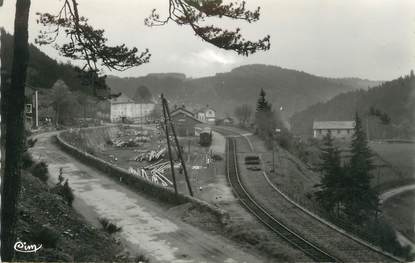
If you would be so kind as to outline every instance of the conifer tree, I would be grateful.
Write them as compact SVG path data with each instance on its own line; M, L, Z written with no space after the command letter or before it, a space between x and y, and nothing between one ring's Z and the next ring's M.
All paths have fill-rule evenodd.
M376 192L372 189L370 184L372 177L371 172L374 167L372 161L372 154L368 144L366 135L362 126L362 122L358 114L356 112L355 119L355 126L350 149L351 157L346 177L347 187L347 196L345 202L345 213L351 220L359 224L363 222L372 213L378 210L378 197Z
M265 91L262 89L261 89L259 97L257 103L257 112L266 112L271 110L271 106L268 102L265 97L266 95Z
M315 186L321 189L315 193L316 199L324 209L328 212L333 212L336 207L338 212L341 204L343 189L342 184L343 170L342 172L340 153L339 149L334 145L334 141L329 131L323 139L323 145L321 148L321 156L320 154L321 163L319 168L322 175L321 183Z
M255 116L256 131L259 136L267 140L271 138L276 127L276 121L274 112L272 110L272 106L265 98L266 94L265 92L262 88L257 102L257 106Z

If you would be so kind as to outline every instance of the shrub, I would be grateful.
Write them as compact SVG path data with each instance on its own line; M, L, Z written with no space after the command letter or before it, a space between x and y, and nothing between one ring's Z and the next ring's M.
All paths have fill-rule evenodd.
M406 259L410 259L410 248L402 246L397 239L396 233L390 224L388 224L384 219L379 219L379 221L370 223L366 226L367 234L371 240L373 242L384 250L389 252L395 255L402 257Z
M147 257L141 254L137 256L134 260L135 263L149 263L150 261Z
M66 181L63 185L59 184L55 186L52 190L52 192L59 195L63 197L66 202L71 206L74 199L74 195L73 192L68 183L68 181Z
M104 230L110 234L112 234L121 231L122 228L118 226L114 223L110 222L107 218L100 218L98 219L101 224L102 225Z
M215 161L219 161L223 160L222 156L221 156L217 154L213 154L212 159Z
M42 226L33 232L33 241L34 241L39 244L42 244L43 247L50 248L55 248L57 243L59 239L59 235L57 231L52 228L48 226Z
M35 164L35 165L32 170L32 175L38 178L42 181L45 182L48 180L49 176L48 171L48 167L46 163L42 161L40 162Z
M31 167L34 163L34 161L32 155L28 152L27 151L23 153L22 157L22 161L23 169L26 169Z

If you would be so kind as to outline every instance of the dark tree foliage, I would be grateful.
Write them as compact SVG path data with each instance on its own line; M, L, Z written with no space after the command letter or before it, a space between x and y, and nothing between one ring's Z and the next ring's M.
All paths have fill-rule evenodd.
M369 110L369 115L373 116L378 117L381 122L383 125L387 125L391 123L391 119L388 115L387 113L380 111L382 110L377 109L372 106Z
M326 211L331 213L337 208L338 212L342 202L344 187L342 184L344 175L343 170L341 166L341 161L340 152L338 148L334 145L334 142L330 132L323 138L323 145L321 148L321 153L320 157L321 163L319 169L322 176L320 184L316 185L319 189L316 193L316 198L319 203Z
M46 13L38 13L39 18L37 22L48 28L54 28L51 30L42 30L36 40L37 44L43 45L55 43L56 49L64 56L75 60L79 60L85 63L82 70L88 69L97 72L99 71L97 63L111 70L123 71L148 62L150 57L148 49L138 54L138 48L129 49L124 44L110 47L107 43L108 39L104 35L104 30L100 29L95 29L88 23L88 19L79 15L77 0L65 0L61 9L57 15ZM56 44L56 40L61 32L64 32L67 42L61 45Z
M249 122L252 114L252 108L247 104L243 104L235 108L234 113L235 117L239 120L239 124L242 126L246 126Z
M260 16L260 10L259 6L255 11L246 10L246 1L236 1L229 3L225 3L221 0L169 0L169 12L167 18L161 18L155 9L154 9L149 17L145 19L145 24L149 26L159 26L167 24L171 20L180 25L189 25L197 36L203 40L222 49L229 50L233 50L242 55L247 55L252 54L260 50L266 50L270 49L270 37L269 35L255 42L245 40L242 36L239 27L233 31L225 30L214 25L205 25L206 20L211 17L215 17L220 18L225 17L233 19L243 20L249 23L258 21Z
M265 97L266 95L265 91L262 89L261 89L259 97L257 103L257 109L256 107L257 112L267 112L271 111L271 104L267 101Z
M123 71L140 65L149 62L150 56L148 49L138 54L138 48L129 48L124 44L113 46L107 44L108 39L104 35L104 30L100 29L95 29L88 23L88 19L79 15L78 4L76 0L65 0L61 9L57 15L46 13L36 13L39 17L37 22L43 25L46 29L41 31L35 42L40 45L48 45L54 43L54 47L58 50L61 55L70 59L82 61L85 64L78 70L83 79L84 84L88 84L92 87L94 95L98 97L108 98L108 92L105 92L108 88L105 83L105 76L99 76L99 67L104 67L110 70ZM66 41L64 44L60 45L55 42L62 32L65 34L64 40Z
M256 131L259 136L267 141L272 139L274 137L275 129L277 125L277 122L275 114L272 110L272 106L265 98L266 94L262 88L257 102L257 106L255 115L255 119Z
M142 85L140 85L136 90L135 94L133 98L136 102L147 102L151 101L152 97L152 95L148 88L146 86Z
M370 182L372 178L371 172L374 167L372 161L372 153L368 145L367 139L363 129L361 120L357 112L355 115L355 127L350 149L351 157L348 170L347 170L345 179L348 192L345 202L345 212L348 217L356 223L360 223L367 219L370 214L378 210L378 195L371 187Z

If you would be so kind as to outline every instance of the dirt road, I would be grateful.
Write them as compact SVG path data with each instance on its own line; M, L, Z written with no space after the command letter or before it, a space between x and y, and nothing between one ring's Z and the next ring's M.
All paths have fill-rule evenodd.
M415 184L411 184L413 185L407 185L391 189L381 194L379 197L381 203L385 202L386 200L395 196L403 193L408 191L412 191L415 190Z
M78 212L84 216L90 222L98 226L97 217L104 217L117 223L122 229L118 236L132 255L143 253L150 258L151 262L265 262L260 256L251 254L232 244L225 238L204 232L190 225L184 223L179 219L168 213L169 207L147 199L110 179L98 171L83 164L60 150L52 141L53 133L37 135L38 141L31 151L35 160L43 160L48 163L51 176L50 183L57 182L59 168L63 168L63 176L69 180L69 184L74 191L76 198L74 205Z
M415 220L413 200L413 195L415 188L415 184L410 184L412 185L407 185L388 190L380 195L379 198L382 205L382 209L386 215L388 219L393 225L396 230L397 237L400 243L405 246L410 246L412 253L415 253L415 243L406 237L403 233L414 236L415 231L414 224Z

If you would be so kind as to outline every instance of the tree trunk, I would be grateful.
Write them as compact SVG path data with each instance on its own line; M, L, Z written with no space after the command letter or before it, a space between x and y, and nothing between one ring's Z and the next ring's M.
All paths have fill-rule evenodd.
M60 111L59 107L59 103L58 102L56 106L56 110L55 119L56 117L55 121L55 125L57 129L58 128L59 122L59 116L60 118L59 113L59 109Z
M12 261L14 253L14 244L16 240L15 233L15 229L17 218L16 210L18 195L20 190L21 172L21 158L23 149L24 135L25 130L24 121L25 87L26 75L29 57L28 42L28 19L30 7L30 0L17 0L16 5L13 60L10 90L7 93L4 99L7 100L6 133L5 165L2 188L1 217L1 256L3 261Z

